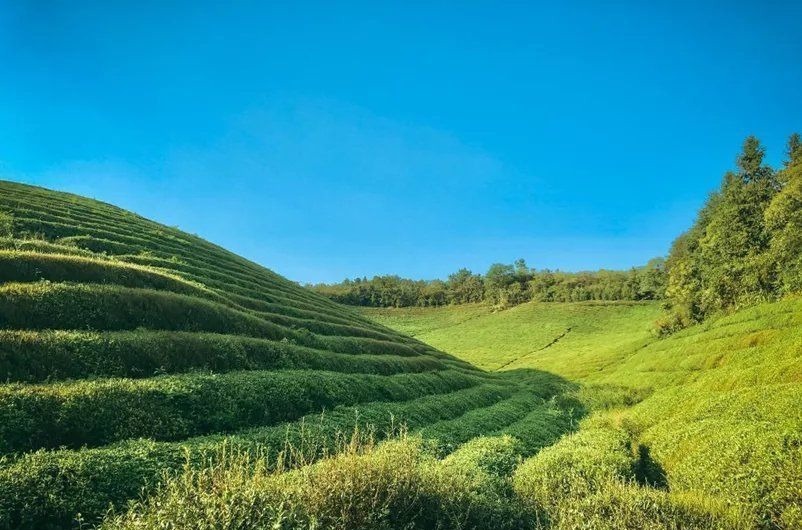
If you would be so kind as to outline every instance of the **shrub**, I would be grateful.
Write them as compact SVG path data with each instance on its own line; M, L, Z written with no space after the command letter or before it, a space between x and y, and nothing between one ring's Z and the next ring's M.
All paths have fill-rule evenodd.
M515 489L526 504L534 510L552 512L562 503L598 492L611 482L634 479L633 469L635 462L631 453L629 439L623 432L610 429L591 429L569 435L553 446L544 449L535 456L525 461L515 473Z
M449 366L443 361L427 356L362 355L344 354L301 346L292 343L232 335L142 330L125 332L35 331L0 330L0 380L15 382L38 382L104 376L138 378L192 371L210 371L221 373L239 370L294 369L315 369L351 373L392 374L406 372L420 372L443 369Z
M25 283L11 283L0 286L0 328L13 329L78 329L104 331L129 330L140 328L180 331L226 333L278 340L287 339L299 344L344 353L385 353L398 355L417 356L422 352L404 343L360 337L320 336L303 329L292 329L267 321L252 314L231 308L211 301L170 292L105 285L89 285L39 282L35 284Z
M10 213L0 211L0 237L13 237L13 232L14 224L13 217Z
M237 455L200 470L187 469L169 482L151 499L132 506L127 513L108 519L102 527L106 530L171 528L323 528L340 530L423 529L512 528L525 528L525 518L504 489L499 489L505 478L492 475L471 458L464 458L459 465L449 461L437 462L420 438L400 438L373 448L354 447L331 458L295 471L280 473L273 472L261 461L255 461L249 456ZM502 439L495 442L498 451L506 456L512 441ZM487 440L484 455L494 452Z
M294 423L241 431L231 436L206 436L177 442L127 441L110 447L76 450L40 451L20 455L12 460L0 461L0 530L37 530L45 528L71 528L78 513L90 524L104 514L109 506L121 507L128 501L137 497L142 490L152 491L164 470L177 470L188 455L197 466L202 464L198 455L216 451L223 443L252 453L261 448L275 452L289 443L301 448L302 462L310 462L336 447L337 433L349 431L357 427L363 431L374 431L379 437L392 432L402 422L415 430L435 421L457 417L475 408L489 406L512 394L511 388L494 385L482 385L451 393L427 396L406 402L362 404L357 408L339 407L326 414L308 416Z
M245 371L218 375L192 374L137 380L116 379L47 385L8 385L0 387L0 452L16 452L41 448L95 446L129 438L147 437L159 440L174 440L207 433L230 431L247 427L272 424L295 419L307 414L338 406L377 401L400 401L467 388L480 383L477 378L453 371L383 376L312 371Z

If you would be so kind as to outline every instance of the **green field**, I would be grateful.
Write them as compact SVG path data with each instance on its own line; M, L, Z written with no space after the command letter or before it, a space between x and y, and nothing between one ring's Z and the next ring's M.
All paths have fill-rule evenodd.
M466 305L437 308L397 308L385 309L361 308L364 315L377 322L405 333L489 371L523 368L536 368L553 372L566 377L577 378L599 370L609 364L619 362L629 351L640 346L652 336L652 325L661 313L657 302L588 302L584 303L527 303L502 311L495 311L487 305Z
M357 309L341 306L204 240L97 201L8 182L0 184L0 338L0 529L128 528L336 528L345 530L384 528L637 529L802 528L802 301L796 297L741 310L659 339L652 330L662 311L656 302L526 303L500 312L482 304L423 309Z
M406 332L438 348L490 370L536 369L553 373L581 385L580 395L596 412L584 422L580 432L597 430L600 424L626 434L633 445L652 459L669 491L721 500L747 513L740 518L766 528L798 528L802 520L802 299L794 297L780 302L763 304L689 328L662 340L652 336L653 322L660 312L656 304L592 303L562 304L525 304L500 313L478 306L419 309L362 309L362 313L380 323Z

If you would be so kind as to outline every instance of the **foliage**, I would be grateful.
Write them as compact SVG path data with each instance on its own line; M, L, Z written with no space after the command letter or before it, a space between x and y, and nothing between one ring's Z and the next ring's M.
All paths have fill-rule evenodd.
M461 269L444 282L407 283L397 278L375 284L361 280L359 290L382 305L423 304L439 307L353 311L202 240L98 202L0 181L0 210L13 214L13 233L0 238L0 352L0 424L0 478L0 529L52 529L97 523L112 506L106 528L276 527L281 528L612 528L793 529L801 524L802 441L800 339L802 300L791 295L799 286L800 140L792 136L786 166L778 173L764 166L761 144L749 138L733 172L708 202L692 229L676 241L668 260L629 272L564 273L532 270L521 260L477 275ZM671 336L658 340L650 331L666 281ZM404 423L413 436L377 443L397 434ZM372 435L343 441L343 431ZM753 305L788 293L784 301ZM729 317L710 316L737 308Z
M498 362L511 352L516 361L504 368L512 377L521 369L531 378L536 370L546 370L581 384L574 395L592 414L579 425L579 436L586 430L622 431L618 436L631 441L627 453L634 468L618 490L606 485L600 493L565 504L566 529L582 520L593 528L697 528L729 528L731 520L747 529L796 529L799 525L802 460L802 384L802 357L798 346L802 337L802 299L791 295L786 300L757 304L725 316L714 317L664 338L650 337L649 327L660 311L656 305L527 304L502 312L469 306L421 309L363 310L386 325L410 332L432 344L485 367L496 368L510 361ZM670 493L654 491L627 483L633 479L667 485ZM532 345L547 344L569 327L572 331L548 348L531 355ZM602 455L589 452L591 460L603 461Z
M656 258L643 267L634 268L628 271L567 272L529 269L524 260L518 260L513 265L493 264L485 275L474 274L467 269L461 269L448 277L447 281L415 281L393 276L377 276L369 280L365 278L348 279L338 284L321 284L310 286L312 290L343 304L374 307L425 307L482 302L504 307L516 305L530 301L557 302L600 300L650 300L662 298L665 281L664 260Z
M4 385L0 390L0 454L45 448L95 446L131 438L145 437L160 440L173 440L215 432L228 432L249 427L275 424L339 405L352 405L374 401L403 401L429 395L463 389L480 383L476 377L453 371L447 371L389 376L302 371L249 371L224 374L195 374L159 377L140 380L114 379L45 385Z
M693 227L675 241L667 261L668 278L666 290L666 306L669 311L658 327L664 335L703 320L713 314L776 298L781 294L797 291L802 285L802 270L799 259L802 244L799 236L802 216L800 161L802 152L798 134L789 138L788 161L785 168L778 172L763 164L764 150L755 137L748 137L737 160L738 170L726 174L719 190L712 195L700 212Z
M176 470L187 456L194 467L204 465L201 455L228 443L252 454L259 446L275 451L288 442L330 450L339 431L374 425L380 438L402 421L417 431L431 426L441 451L451 450L483 428L502 433L508 426L524 433L530 424L540 430L531 436L533 447L550 442L571 427L562 408L549 401L567 386L558 378L542 375L532 381L485 373L428 345L398 333L203 240L96 201L19 184L0 182L0 211L6 212L0 240L0 378L0 449L0 521L0 528L69 528L79 520L92 525L111 506L119 507L159 484L162 472ZM308 463L326 455L312 449L295 464Z
M765 212L766 225L772 235L768 255L768 260L777 283L777 289L782 293L797 292L802 291L802 148L798 145L800 141L797 135L796 144L789 145L789 164L782 172L781 178L785 185L772 201Z
M188 454L197 464L203 464L202 454L216 451L225 445L252 452L260 448L274 452L282 450L288 443L303 449L300 462L311 462L337 448L338 434L357 428L381 436L394 433L402 418L410 430L416 431L430 424L445 420L454 420L473 410L485 408L510 397L515 391L509 384L485 384L449 393L428 396L403 402L378 402L361 405L357 408L339 407L323 415L310 415L292 423L241 431L229 436L213 435L188 439L178 442L154 442L146 440L132 440L110 446L78 450L39 451L22 455L0 467L0 529L32 528L67 528L78 512L88 520L94 520L103 514L109 505L121 506L138 495L143 487L150 489L157 485L162 470L178 469ZM438 443L452 445L449 432L442 430Z
M188 469L164 486L154 500L135 505L126 513L110 519L101 527L106 529L191 528L326 528L348 530L438 528L445 529L484 528L516 529L531 527L515 500L504 474L515 459L515 441L505 438L484 440L480 451L474 446L463 448L446 460L438 461L428 452L425 444L418 438L402 438L375 447L351 446L334 457L296 471L272 471L260 460L255 461L248 455L235 454L219 460L218 464L199 470Z
M29 383L104 376L138 378L194 371L222 373L239 370L310 369L349 373L391 374L409 372L423 372L448 368L455 364L431 355L353 354L338 353L330 350L309 348L286 341L274 341L236 335L141 330L113 332L69 331L53 330L35 331L1 330L0 335L0 379L10 382L25 382Z
M0 237L4 238L8 238L12 237L14 225L13 220L13 216L9 213L0 210Z

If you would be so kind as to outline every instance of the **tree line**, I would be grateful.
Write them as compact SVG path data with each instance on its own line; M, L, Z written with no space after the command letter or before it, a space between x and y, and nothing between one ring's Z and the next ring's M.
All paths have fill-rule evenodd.
M531 269L522 258L511 264L493 264L483 276L464 268L450 275L447 280L412 280L393 275L348 279L336 284L318 284L308 286L313 290L338 302L351 305L378 307L426 307L468 303L485 302L504 307L531 301L552 302L564 302L602 300L648 300L662 298L666 282L665 261L657 257L645 266L633 268L627 271L603 270L588 272L568 272Z
M659 324L659 329L666 333L703 320L709 315L762 301L773 300L788 293L802 291L802 142L798 133L788 139L786 159L781 168L775 169L764 163L765 151L758 139L753 136L747 137L736 160L736 169L725 174L719 189L710 195L691 228L673 242L666 264L668 277L665 295L666 316Z
M644 266L621 271L568 272L530 269L522 259L512 264L493 264L485 274L476 274L467 269L458 270L446 280L418 281L391 276L346 280L337 284L317 284L309 287L339 302L352 305L386 307L433 306L485 301L502 307L530 301L648 300L662 299L666 314L657 324L658 332L665 334L702 321L710 315L802 291L802 139L795 132L788 139L785 161L776 170L765 163L765 149L755 136L746 137L734 169L725 174L719 188L709 196L690 229L673 242L667 259L656 258Z

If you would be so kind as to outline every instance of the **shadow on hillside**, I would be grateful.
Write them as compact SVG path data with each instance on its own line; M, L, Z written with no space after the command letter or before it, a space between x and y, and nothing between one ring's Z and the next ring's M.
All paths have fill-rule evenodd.
M499 372L487 372L504 381L517 384L531 391L536 395L547 401L549 405L564 412L564 417L568 419L568 427L563 434L570 432L576 429L580 420L590 413L590 409L581 398L581 385L550 372L529 368L521 368L512 370Z
M668 489L668 484L665 471L661 465L652 458L649 445L639 444L637 447L637 461L635 467L635 477L638 483L642 485L660 489Z

